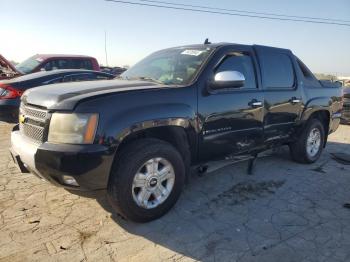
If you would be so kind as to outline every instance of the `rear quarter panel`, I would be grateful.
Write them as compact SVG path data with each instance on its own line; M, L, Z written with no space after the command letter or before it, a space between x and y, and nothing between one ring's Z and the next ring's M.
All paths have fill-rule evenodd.
M305 101L307 101L301 117L301 121L306 121L311 115L317 111L321 110L325 110L329 112L330 119L329 128L329 133L335 132L339 125L343 103L342 100L342 89L338 87L329 87L321 86L317 87L305 86L304 89Z

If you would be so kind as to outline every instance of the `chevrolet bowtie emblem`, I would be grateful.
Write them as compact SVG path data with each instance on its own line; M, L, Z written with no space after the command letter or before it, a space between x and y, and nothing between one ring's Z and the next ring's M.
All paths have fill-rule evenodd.
M19 123L21 123L21 124L25 123L25 115L21 114L19 116Z

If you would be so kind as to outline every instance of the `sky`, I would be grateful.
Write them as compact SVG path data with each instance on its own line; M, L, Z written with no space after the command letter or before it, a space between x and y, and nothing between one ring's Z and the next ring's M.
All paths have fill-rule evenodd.
M35 54L55 53L92 55L97 58L100 64L105 64L104 34L107 34L107 49L109 65L117 66L132 65L149 54L157 50L174 46L203 43L206 37L212 42L228 42L246 44L256 44L267 45L291 49L313 72L343 75L350 75L350 27L341 26L265 20L260 19L199 13L113 3L102 0L0 0L1 19L0 28L0 53L8 59L20 62ZM209 6L223 8L275 13L290 15L319 17L350 20L350 0L243 0L210 0L167 0L170 2Z

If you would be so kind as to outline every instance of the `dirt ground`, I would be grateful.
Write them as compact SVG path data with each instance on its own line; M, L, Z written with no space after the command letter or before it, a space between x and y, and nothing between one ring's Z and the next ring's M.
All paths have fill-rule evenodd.
M127 222L112 213L103 192L80 196L56 187L31 175L20 174L12 162L8 150L11 125L1 122L0 127L0 261L195 261L279 261L350 261L350 210L343 207L343 203L350 202L350 166L336 161L332 157L332 153L350 153L350 126L341 126L336 133L330 136L328 145L321 158L317 163L310 165L303 165L292 162L286 148L268 153L257 161L255 173L250 176L246 174L246 163L234 164L204 175L193 175L176 206L165 216L153 222L145 224L138 224Z

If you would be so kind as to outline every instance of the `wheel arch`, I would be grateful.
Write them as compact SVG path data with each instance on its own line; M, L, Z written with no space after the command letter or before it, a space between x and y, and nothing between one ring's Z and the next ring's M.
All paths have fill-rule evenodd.
M331 113L330 113L328 108L324 107L321 107L313 110L311 110L306 114L305 114L303 119L304 121L303 128L304 128L310 119L319 119L322 124L324 128L325 134L324 144L323 147L325 147L327 142L330 128L331 122L330 124L331 118Z
M155 138L167 142L176 148L180 153L184 161L186 169L186 175L188 175L191 163L197 156L197 138L195 128L189 119L183 118L170 118L168 119L145 121L134 124L133 126L125 129L117 136L118 145L114 153L114 160L117 158L119 153L129 144L139 139L148 138Z

